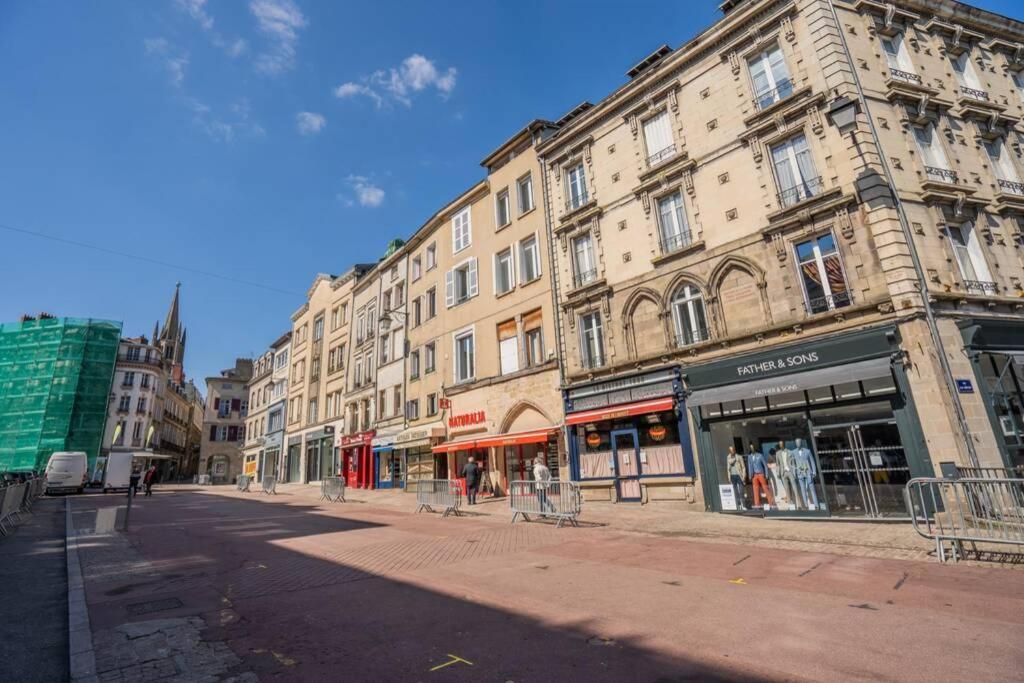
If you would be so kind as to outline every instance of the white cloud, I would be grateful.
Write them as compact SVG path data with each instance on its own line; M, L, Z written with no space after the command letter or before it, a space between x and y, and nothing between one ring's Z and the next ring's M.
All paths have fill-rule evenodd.
M176 4L201 26L205 30L212 30L214 23L213 18L206 13L205 8L207 0L176 0Z
M307 22L298 6L291 0L251 0L249 7L251 12L257 20L259 29L267 36L271 43L269 50L259 55L256 60L256 69L267 75L277 75L294 68L296 51L298 40L298 30L306 26Z
M230 116L223 116L218 114L208 105L192 97L187 97L186 102L193 114L193 123L214 141L230 143L240 136L261 137L266 134L265 129L258 123L251 119L249 102L245 98L235 101L229 108Z
M144 44L147 54L157 57L170 77L172 84L177 88L181 88L184 82L186 70L189 63L189 56L187 52L178 49L172 45L164 38L144 39Z
M314 135L318 133L325 127L327 122L325 117L321 114L310 112L299 112L296 116L296 123L299 133L303 135Z
M350 175L345 179L354 194L355 198L361 206L369 208L376 208L383 204L385 197L385 191L376 185L367 176L354 175ZM339 198L344 202L346 206L354 206L353 200L347 196L339 194Z
M396 101L406 106L411 106L413 94L433 88L443 99L447 99L456 86L457 71L453 66L441 72L433 61L417 53L405 58L399 67L379 70L358 82L347 82L335 88L334 95L339 98L365 96L373 100L378 107L382 107L386 102Z
M245 40L240 38L232 39L225 38L222 34L214 29L214 19L206 10L207 0L175 0L175 4L201 27L216 47L222 50L231 58L236 58L246 52L247 44Z

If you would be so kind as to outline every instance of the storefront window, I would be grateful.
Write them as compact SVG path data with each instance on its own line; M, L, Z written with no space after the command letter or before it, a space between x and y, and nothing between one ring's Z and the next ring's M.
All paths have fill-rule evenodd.
M992 410L996 420L995 430L996 438L1001 439L1007 450L1010 465L1015 467L1024 466L1024 364L1010 355L1003 354L985 353L978 359L983 379L987 387Z
M406 449L405 454L406 480L406 490L414 492L419 481L433 479L435 478L434 463L434 454L429 447L420 447L422 448Z
M574 437L577 443L581 479L613 478L620 475L616 470L616 455L621 462L627 462L631 455L613 451L611 432L631 432L635 430L640 477L661 475L680 474L684 469L679 433L678 420L673 410L612 421L604 421L576 426Z

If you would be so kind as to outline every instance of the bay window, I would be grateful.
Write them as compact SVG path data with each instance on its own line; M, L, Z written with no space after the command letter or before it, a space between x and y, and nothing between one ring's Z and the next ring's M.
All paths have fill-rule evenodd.
M685 208L681 192L679 191L658 200L658 217L661 248L662 253L670 253L688 246L691 242L691 237L687 222Z
M829 232L817 237L796 244L795 249L808 312L814 314L850 305L851 301L843 267L833 235Z
M579 316L581 361L584 368L596 368L604 365L604 354L602 328L602 324L599 312L595 311Z
M778 199L783 209L820 193L822 188L821 178L817 175L805 135L801 134L771 147L772 160L779 190Z
M698 288L692 285L684 285L678 290L673 298L672 307L677 346L681 347L705 341L709 338L707 321L703 298Z
M759 111L791 95L793 91L793 87L783 55L777 44L748 59L748 67L753 87L755 98L755 107Z

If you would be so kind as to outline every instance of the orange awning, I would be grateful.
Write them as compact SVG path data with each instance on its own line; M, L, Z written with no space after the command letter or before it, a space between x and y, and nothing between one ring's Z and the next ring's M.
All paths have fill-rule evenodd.
M465 450L471 450L476 447L477 442L476 437L445 442L432 447L433 453L450 453Z
M674 397L666 397L629 404L607 407L568 414L566 418L566 424L571 425L614 419L635 415L671 410L674 405Z
M486 447L493 446L497 447L513 445L518 445L547 442L552 433L557 432L557 428L553 427L539 429L521 432L504 434L482 437L476 441L477 447Z

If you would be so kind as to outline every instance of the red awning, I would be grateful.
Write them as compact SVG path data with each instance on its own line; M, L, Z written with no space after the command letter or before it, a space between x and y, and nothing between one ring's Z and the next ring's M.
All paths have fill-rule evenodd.
M471 450L475 448L477 444L476 438L468 438L464 439L448 441L431 447L434 453L450 453L465 450Z
M674 405L674 397L665 397L635 403L590 410L570 414L566 416L566 424L571 425L614 419L635 415L671 410Z
M551 434L557 432L557 428L553 427L547 427L541 429L482 437L476 441L477 447L486 447L493 446L498 447L512 445L518 445L547 442Z

